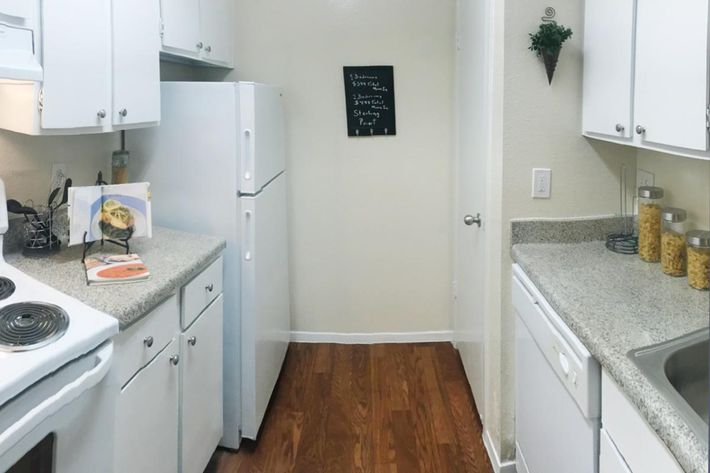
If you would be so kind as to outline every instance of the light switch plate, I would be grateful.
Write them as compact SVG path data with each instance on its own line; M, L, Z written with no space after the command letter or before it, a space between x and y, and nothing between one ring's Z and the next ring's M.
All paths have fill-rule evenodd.
M534 168L532 175L532 197L535 198L546 199L551 197L551 170L546 168Z
M637 174L636 178L637 182L637 187L648 186L655 186L655 174L640 168L637 169Z

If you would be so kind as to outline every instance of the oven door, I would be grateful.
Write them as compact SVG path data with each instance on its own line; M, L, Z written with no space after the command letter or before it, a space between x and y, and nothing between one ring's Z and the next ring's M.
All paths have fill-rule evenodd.
M110 341L91 352L71 362L43 379L0 407L0 472L17 473L81 473L110 472L113 461L113 417L116 395L106 381L113 354L113 347Z

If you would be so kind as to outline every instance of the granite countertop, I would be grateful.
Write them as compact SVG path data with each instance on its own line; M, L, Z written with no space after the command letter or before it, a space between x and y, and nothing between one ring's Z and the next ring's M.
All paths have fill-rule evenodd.
M48 257L27 257L19 253L6 254L5 258L8 263L44 283L118 319L122 331L137 321L170 296L217 258L225 246L224 240L214 237L192 234L153 226L153 238L131 241L131 251L139 254L151 272L151 277L144 282L98 286L88 286L82 261L82 245L68 248ZM119 252L119 248L106 242L103 252ZM89 254L102 252L101 245L96 243Z
M647 379L626 355L630 350L669 340L708 326L708 318L710 298L707 292L698 291L688 287L686 279L669 277L661 272L658 264L643 263L637 256L618 255L607 250L602 241L574 243L525 243L512 246L512 257L524 270L559 315L618 384L667 446L687 473L708 473L708 449L694 434L672 406Z

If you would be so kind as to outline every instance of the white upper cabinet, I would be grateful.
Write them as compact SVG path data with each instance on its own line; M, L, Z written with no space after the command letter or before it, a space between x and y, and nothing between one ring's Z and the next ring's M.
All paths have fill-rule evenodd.
M161 31L163 51L167 53L182 55L195 56L199 54L200 32L199 14L200 14L200 0L161 0L160 4L162 24Z
M710 159L708 147L708 28L709 0L687 0L680 3L663 0L596 0L586 2L585 21L583 116L583 134L590 137L683 156Z
M160 12L158 1L132 0L115 0L113 4L113 102L112 124L117 128L129 127L133 125L160 122L160 73L159 60L160 38L159 32Z
M639 135L644 143L663 145L701 151L707 151L708 61L708 0L686 0L680 3L666 0L638 0L636 54L635 112Z
M200 0L200 29L202 33L203 48L201 52L204 59L215 64L220 64L231 66L233 62L233 47L234 40L232 31L234 27L234 1L230 0Z
M39 98L41 105L41 127L45 129L86 128L96 128L101 131L105 123L110 121L107 116L111 109L111 54L110 33L111 5L110 0L45 0L42 4L42 50L44 73L43 92Z
M233 67L233 56L234 0L161 0L161 19L162 53L165 58L199 64L226 67Z
M634 8L635 0L595 0L586 2L585 9L584 74L583 93L583 129L585 133L605 135L631 140L633 131L632 112L633 75Z

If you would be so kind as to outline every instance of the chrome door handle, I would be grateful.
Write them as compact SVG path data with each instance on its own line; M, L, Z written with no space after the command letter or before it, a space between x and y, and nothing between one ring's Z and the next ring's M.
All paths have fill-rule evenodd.
M144 338L143 342L145 346L149 348L153 346L154 340L152 336L148 336Z
M177 366L179 362L179 355L175 354L170 357L170 361L172 365Z
M622 124L616 124L615 129L618 133L624 132L625 128Z
M205 49L206 52L210 53L212 51L212 47L208 45Z
M469 226L476 224L480 229L482 222L482 221L480 217L480 213L478 213L475 217L471 215L466 215L464 218L464 223Z
M214 290L214 286L211 282L209 285L205 286L205 288L208 292L212 292Z
M97 112L97 117L101 119L105 118L106 116L106 111L103 109L102 109Z
M194 336L188 338L187 343L192 346L195 346L197 342L197 338Z
M645 127L641 126L642 125L637 125L635 130L638 135L640 135L645 134L646 130Z
M196 45L197 49L199 50L203 48L203 42L198 42Z
M125 108L123 108L118 112L121 117L126 117L128 113L127 109Z

